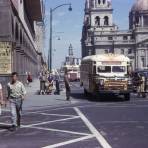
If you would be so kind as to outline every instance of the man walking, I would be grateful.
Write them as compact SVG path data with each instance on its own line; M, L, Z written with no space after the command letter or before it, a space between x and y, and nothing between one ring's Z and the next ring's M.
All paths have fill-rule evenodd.
M66 100L69 101L70 99L70 93L71 91L69 82L67 69L65 69L64 82L65 82L66 94Z
M26 94L26 91L24 85L19 81L18 80L18 74L17 72L13 72L11 76L11 82L7 84L9 85L7 86L8 92L8 98L10 103L11 115L12 122L12 126L11 130L14 131L18 128L16 127L20 127L21 114L22 106L23 101Z

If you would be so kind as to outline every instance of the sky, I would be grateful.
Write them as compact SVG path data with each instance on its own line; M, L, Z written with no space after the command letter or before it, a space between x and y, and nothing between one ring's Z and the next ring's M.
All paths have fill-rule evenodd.
M50 12L50 8L54 8L59 5L66 3L71 3L72 5L72 9L73 9L70 13L68 10L68 6L65 6L57 9L53 14L53 68L59 68L64 60L66 55L68 55L68 49L70 44L72 44L74 51L75 56L77 57L81 57L81 44L80 39L81 41L82 28L83 24L84 12L85 0L46 0L45 3L45 14L46 33L45 44L45 54L47 58L49 46L49 32L50 34L49 28L50 28L49 24ZM128 21L129 12L131 8L135 1L136 0L112 0L112 6L114 10L113 15L113 17L114 23L118 25L120 30L127 30L129 25L129 19ZM60 40L57 39L60 37Z

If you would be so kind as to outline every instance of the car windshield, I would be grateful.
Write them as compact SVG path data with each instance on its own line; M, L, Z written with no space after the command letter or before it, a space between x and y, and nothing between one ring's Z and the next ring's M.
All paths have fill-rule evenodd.
M99 66L98 69L98 73L111 73L111 66Z
M112 68L112 72L125 72L126 70L125 66L113 66Z

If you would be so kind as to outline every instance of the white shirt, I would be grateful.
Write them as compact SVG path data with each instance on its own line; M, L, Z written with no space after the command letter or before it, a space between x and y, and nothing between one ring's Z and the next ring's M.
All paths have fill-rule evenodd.
M26 95L26 91L24 85L20 82L18 81L14 84L8 83L7 90L8 88L8 95L11 99L11 97L14 98L18 98L22 96Z

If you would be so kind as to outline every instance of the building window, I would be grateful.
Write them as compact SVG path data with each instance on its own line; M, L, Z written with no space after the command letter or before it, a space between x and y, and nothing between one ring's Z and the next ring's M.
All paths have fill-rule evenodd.
M123 54L124 56L125 52L124 49L121 49L121 54Z
M142 67L146 67L146 61L145 57L141 57L141 65Z
M141 55L144 56L145 54L145 50L141 50Z
M104 25L107 26L109 25L109 20L108 16L105 16L104 19Z
M23 0L20 0L20 2L21 4Z
M18 40L19 38L19 31L18 24L16 22L15 29L15 39Z
M106 2L106 0L103 0L103 4L107 3Z
M108 50L107 49L103 52L106 54L108 54Z
M113 38L114 37L110 36L109 35L108 40L113 40Z
M128 54L132 54L132 49L128 49Z
M143 17L144 21L144 27L147 27L148 25L148 16L147 15Z
M20 30L20 44L24 43L23 42L23 37L22 30Z
M95 25L100 26L100 17L98 16L96 16L95 21Z
M123 36L123 40L128 40L128 36Z
M98 4L100 5L101 4L101 0L98 0Z
M11 16L11 19L12 23L11 21L12 27L12 34L14 37L14 23L13 16Z

